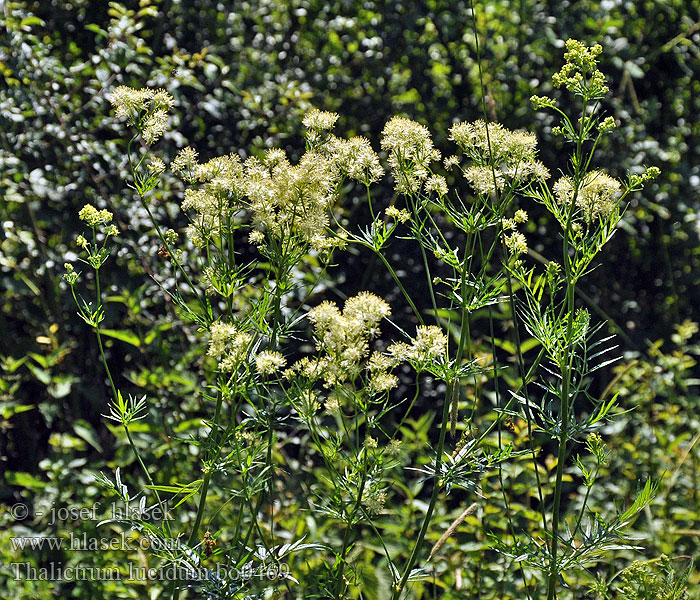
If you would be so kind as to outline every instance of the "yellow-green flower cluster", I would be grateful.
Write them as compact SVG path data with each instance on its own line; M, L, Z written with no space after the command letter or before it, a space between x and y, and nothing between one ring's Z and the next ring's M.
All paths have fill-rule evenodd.
M377 351L374 351L367 362L366 369L370 373L369 386L372 391L376 393L380 393L388 391L396 387L399 382L398 378L389 371L396 365L389 356Z
M401 223L405 223L410 219L410 215L407 210L403 209L399 209L394 205L388 207L385 211L386 216L395 220Z
M167 115L174 103L172 96L162 89L155 90L147 88L138 90L125 86L119 86L112 92L110 101L114 108L117 116L126 118L128 124L137 126L141 132L144 140L149 146L161 137L167 124Z
M536 110L543 108L552 108L556 106L556 101L552 98L545 96L540 96L534 95L530 97L530 100Z
M459 164L460 160L458 156L456 155L453 155L446 157L443 162L444 168L449 171L451 171L453 167L457 166Z
M384 509L386 503L387 497L386 491L372 488L364 495L363 501L368 512L372 515L379 515Z
M382 133L381 146L383 150L387 152L389 163L395 183L396 192L407 194L419 192L423 183L430 174L430 163L440 159L440 152L434 148L432 138L428 129L419 123L403 117L393 117L385 126Z
M498 164L504 161L518 162L527 158L533 159L536 151L537 141L534 134L523 132L514 132L507 129L498 123L491 123L487 124L480 119L472 123L468 122L455 123L450 129L450 139L454 141L466 155L470 157L476 164L487 165L492 163Z
M188 147L183 149L170 164L172 171L194 187L186 191L182 209L194 212L188 232L195 246L204 247L212 237L222 234L222 227L229 227L235 218L244 215L250 218L251 227L250 242L261 248L265 247L265 238L280 241L297 240L322 253L346 243L341 237L328 235L329 212L332 208L339 187L346 177L368 185L380 179L384 173L378 157L367 139L360 137L343 140L329 133L337 118L337 114L314 110L306 115L303 122L316 137L322 134L323 140L311 145L296 165L291 164L284 150L274 149L267 151L263 159L252 157L243 162L237 154L214 158L203 164L198 163L196 151Z
M113 219L113 214L105 209L99 210L87 203L78 213L79 218L90 227L95 227L109 223Z
M474 122L459 122L450 128L450 137L460 148L464 154L475 163L464 171L465 176L476 192L487 196L503 189L508 181L513 185L520 185L532 180L543 181L549 177L549 172L541 162L536 160L537 142L535 135L527 132L510 131L497 123L486 123L480 119Z
M522 209L520 209L515 212L514 218L510 219L503 219L503 230L513 230L517 229L517 225L527 222L528 218L528 215L526 211Z
M571 39L566 41L567 51L564 55L565 63L559 72L551 78L556 87L565 87L571 92L582 95L590 99L603 97L608 91L604 75L597 68L597 57L602 53L602 48L599 44L589 47L577 40Z
M573 178L566 176L560 178L553 186L554 195L561 205L570 205L575 200L576 206L580 208L585 222L590 223L598 217L605 217L614 211L618 204L618 199L621 188L620 182L601 171L595 170L585 175L579 185L578 190L575 190Z
M603 133L611 130L616 127L616 123L614 117L608 115L598 126L599 132Z
M640 174L631 174L629 178L629 188L633 190L639 190L645 183L650 181L658 177L661 173L660 169L654 166L646 168L644 172Z
M79 274L74 270L74 266L70 263L64 263L64 268L66 269L66 273L63 274L63 278L70 286L74 286L78 280Z
M249 333L242 331L233 324L218 322L214 322L210 328L210 339L207 352L207 355L211 356L218 360L218 369L223 372L234 372L243 362L247 356L249 347L252 337Z

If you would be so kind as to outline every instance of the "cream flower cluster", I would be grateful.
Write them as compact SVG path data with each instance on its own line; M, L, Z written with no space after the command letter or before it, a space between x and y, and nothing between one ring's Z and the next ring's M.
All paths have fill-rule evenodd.
M221 322L214 322L210 328L210 339L207 352L207 355L211 356L218 360L218 369L223 372L228 373L235 371L247 358L249 347L252 337L249 333L242 331L233 324Z
M126 118L128 124L137 126L141 131L144 141L149 145L155 143L164 133L167 123L168 111L172 108L174 101L171 95L161 88L156 90L147 88L137 90L126 86L119 86L112 92L110 101L114 108L117 116Z
M387 349L387 353L395 364L407 361L413 364L415 367L433 361L444 361L447 357L447 347L448 339L446 334L438 326L418 326L415 337L410 344L403 342L399 342L392 345Z
M440 152L434 148L432 138L428 129L419 123L403 117L393 117L385 126L382 133L381 146L386 153L395 183L396 192L407 194L419 192L423 183L430 175L430 162L440 160ZM437 184L436 190L442 187Z
M197 247L204 247L211 236L221 234L222 224L226 223L231 210L240 210L245 184L244 170L239 156L234 154L214 158L203 164L197 162L197 153L188 146L179 153L170 165L172 171L191 183L200 183L201 187L194 187L186 190L182 206L184 212L194 211L188 231L188 235Z
M188 233L194 244L203 248L213 236L219 235L235 214L245 211L250 215L251 225L250 242L264 248L266 236L281 242L296 238L322 253L344 243L343 239L328 235L329 212L332 207L339 187L345 178L350 178L367 185L379 180L384 172L378 157L367 139L360 137L344 140L329 133L337 118L336 114L313 109L302 121L309 129L309 134L315 141L295 166L291 164L285 152L280 149L269 149L262 160L252 157L243 162L236 154L214 158L203 165L198 162L196 151L189 147L182 149L171 164L172 171L194 186L186 191L182 209L194 213Z
M318 357L303 359L294 365L292 372L298 372L312 379L324 379L326 387L332 387L354 379L362 372L362 362L369 356L369 341L379 334L378 326L381 320L390 315L390 307L384 300L369 292L361 292L357 295L347 299L341 312L335 303L326 301L309 311L308 318L312 322ZM381 366L375 361L370 369L372 384L375 388L382 391L393 386L398 382L387 373L388 363Z
M528 213L522 209L518 209L515 213L513 219L503 219L503 228L504 232L503 239L506 246L511 256L517 259L520 255L527 252L527 240L524 234L516 230L518 225L528 221ZM512 231L509 236L504 233L507 231Z
M621 183L598 169L585 174L576 192L574 182L571 177L565 176L559 179L553 186L554 194L560 205L570 205L575 200L576 206L580 208L585 222L590 223L598 217L605 217L614 211L617 206L621 187Z
M535 135L527 132L510 131L497 123L486 123L480 119L472 123L462 122L453 125L450 130L450 137L460 148L464 154L472 160L474 164L466 169L464 173L471 186L479 193L487 196L503 189L508 181L515 186L520 186L531 180L543 181L551 176L542 162L536 160L537 142Z
M381 179L384 174L379 158L372 148L370 142L365 137L357 136L346 140L335 136L331 136L327 145L328 156L334 163L340 174L368 186Z
M270 375L283 369L286 365L286 360L280 352L274 351L266 350L259 353L255 358L256 368L259 373L265 375Z
M380 179L384 174L379 158L368 140L360 135L346 140L330 133L339 117L337 113L312 109L305 116L302 122L307 129L306 136L310 149L321 154L332 162L340 178L347 177L368 186Z
M182 209L195 212L188 232L194 244L203 247L211 237L219 234L235 214L244 209L250 213L253 229L280 241L298 237L318 251L325 251L338 244L338 240L327 235L328 213L334 200L339 177L333 161L316 152L306 152L297 165L290 164L284 150L269 150L262 161L252 156L244 162L235 154L215 158L204 164L198 164L195 151L185 148L170 165L173 171L191 183L201 184L186 191ZM258 232L254 237L254 243L262 245L263 239Z

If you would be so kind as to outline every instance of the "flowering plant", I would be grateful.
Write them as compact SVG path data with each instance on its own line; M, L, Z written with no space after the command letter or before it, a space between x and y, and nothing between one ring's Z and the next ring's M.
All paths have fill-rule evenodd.
M274 567L286 597L362 597L372 587L364 567L378 560L389 583L385 594L398 600L425 578L447 540L477 508L481 478L493 473L500 479L498 492L483 501L504 503L509 535L493 539L491 546L514 561L526 596L553 599L570 571L595 563L609 550L625 546L623 530L651 500L655 487L649 481L629 507L612 515L586 514L588 493L572 515L564 515L563 484L568 468L575 468L589 492L609 454L598 429L616 413L616 398L596 398L588 391L592 374L606 364L606 348L587 310L576 303L576 288L616 229L627 197L659 172L653 167L622 182L591 166L597 144L615 123L597 116L598 103L608 90L595 62L600 49L569 40L563 68L553 79L581 101L581 112L573 120L550 98L532 96L534 106L554 109L563 119L557 131L573 149L568 173L549 186L550 172L537 158L537 137L482 120L454 123L449 133L459 152L442 161L428 128L405 117L395 117L385 125L380 144L394 184L395 203L375 199L372 188L384 175L381 159L365 137L345 139L332 134L338 115L314 109L305 116L306 149L294 164L280 148L244 160L236 153L199 162L196 150L183 148L169 166L187 185L181 207L189 222L184 233L162 228L149 206L148 193L157 186L166 166L151 148L164 131L173 102L167 92L119 87L111 97L116 113L136 129L127 150L134 189L179 280L161 287L205 342L203 396L208 403L200 434L186 441L201 470L183 482L160 481L132 437L134 421L150 415L147 399L123 398L101 344L100 323L104 313L99 275L116 232L110 212L86 206L79 216L92 231L92 241L77 239L95 273L95 306L77 296L78 274L70 264L65 275L85 322L95 330L113 396L108 416L123 428L147 481L144 492L163 507L170 500L174 517L157 523L132 518L128 524L161 543L155 557L182 570L169 591L174 599L186 588L195 588L208 598L270 597L268 585L227 576L213 566ZM336 254L354 246L374 253L391 274L413 319L408 331L389 320L394 307L368 290L337 303L313 298ZM430 310L421 312L386 250L400 236L414 244L423 262ZM510 513L504 472L528 460L537 483L531 526L519 530ZM440 391L432 446L416 457L403 449L402 441L428 384ZM530 250L525 233L532 199L544 207L561 228L562 253L551 261ZM426 545L436 511L453 489L466 490L468 505L429 551ZM342 219L342 194L355 186L365 187L371 223L357 232ZM386 506L402 501L411 506L404 526L414 533L409 553L396 553ZM498 310L508 311L517 366L506 373L494 328ZM557 448L554 474L541 473L540 450L546 442ZM278 514L290 493L304 496L303 512L282 517ZM100 482L124 500L129 492L119 478L100 477ZM468 196L447 179L450 173L462 174L472 193ZM518 441L507 434L518 420L526 431ZM473 334L483 320L489 324L485 343ZM494 406L483 419L478 404L484 398ZM219 517L233 505L232 523ZM421 479L410 480L409 460ZM526 346L539 349L535 358L526 356ZM572 459L576 446L586 453Z

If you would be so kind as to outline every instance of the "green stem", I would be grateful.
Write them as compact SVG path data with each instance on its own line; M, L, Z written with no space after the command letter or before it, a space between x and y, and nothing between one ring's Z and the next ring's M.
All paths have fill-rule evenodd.
M447 430L448 429L451 389L448 389L443 403L442 420L440 434L434 468L434 476L435 480L433 489L429 504L420 530L402 577L399 583L395 587L392 594L391 600L398 600L407 582L421 546L427 532L436 504L438 498L439 492L442 487L440 480L440 475L443 459L443 454Z
M552 518L551 541L551 558L548 579L547 600L554 600L556 596L556 583L559 575L557 562L559 529L561 514L561 503L563 475L566 458L566 454L570 416L569 414L570 404L569 399L571 379L571 342L573 325L574 297L575 285L568 281L566 298L567 332L566 337L567 343L562 364L562 391L560 401L560 431L558 439L558 452Z
M217 460L222 447L219 447L213 461L208 467L205 473L200 491L200 496L198 508L194 524L187 543L188 547L193 547L197 539L198 533L202 521L206 503L207 495L213 467L213 463ZM212 425L212 432L218 428L223 400L223 394L219 391L217 395L217 403L215 411L214 421Z
M164 236L154 216L143 195L139 194L140 201L147 212L154 228L161 242L165 248L176 267L182 274L190 288L195 295L199 303L204 311L204 315L211 321L212 317L210 307L207 301L199 293L182 265L177 259L174 251L170 246Z
M362 477L358 492L357 499L348 517L348 522L344 532L342 548L339 557L338 573L336 577L336 583L335 596L340 600L343 598L342 592L344 569L346 563L345 556L347 552L350 536L352 529L352 524L355 515L359 509L362 501L362 496L366 482L366 470L363 464Z

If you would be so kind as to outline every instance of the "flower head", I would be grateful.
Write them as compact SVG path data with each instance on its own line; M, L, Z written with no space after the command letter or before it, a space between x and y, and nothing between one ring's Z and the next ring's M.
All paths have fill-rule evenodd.
M302 121L303 124L306 128L321 131L329 131L333 128L339 116L337 113L325 111L321 111L315 108L314 108L305 115Z
M139 128L146 143L151 145L161 137L167 124L167 114L174 104L172 96L164 90L160 89L155 90L147 88L137 90L126 86L119 86L112 92L110 101L113 106L118 117L125 117L129 125L135 125Z
M232 372L237 369L247 356L249 345L252 339L251 335L238 329L235 325L222 322L214 322L210 328L210 339L207 354L219 360L218 367L221 372Z
M113 219L113 214L105 209L99 210L87 203L79 212L78 217L90 227L95 227L99 225L103 225L108 223Z
M428 176L430 172L430 163L440 159L440 152L434 148L432 138L428 129L419 123L403 117L393 117L385 126L382 133L381 146L388 154L388 161L392 169L396 190L401 193L415 193L419 191L423 182Z
M358 295L347 299L341 312L334 302L325 301L309 311L308 317L313 325L317 348L322 354L316 359L302 359L293 368L309 377L324 378L328 387L353 379L361 372L361 362L369 355L369 340L377 335L379 321L390 314L390 307L384 300L369 292L360 292ZM393 388L396 382L386 371L387 364L378 363L376 357L369 360L368 368L373 382L369 386L377 393Z
M448 193L448 189L446 181L444 177L440 175L433 175L426 180L425 185L425 192L434 192L440 197L444 196Z
M608 91L604 75L597 68L597 57L602 53L602 48L599 44L589 47L577 40L570 39L565 42L567 50L564 55L565 63L559 72L552 77L555 87L565 87L571 92L591 99L596 98L602 98Z
M621 188L620 182L601 171L595 170L586 174L579 185L578 190L574 189L574 182L571 177L565 176L559 179L553 186L554 194L560 204L565 205L571 204L575 196L576 206L580 208L585 222L590 223L599 216L605 217L611 213L618 205L617 199Z
M447 355L447 347L448 339L440 327L434 326L418 326L415 338L408 344L404 342L399 342L391 345L387 350L388 354L395 365L403 361L409 361L415 365L420 365L437 360L441 361L445 359Z
M516 231L505 237L505 244L513 257L517 257L527 252L527 241L525 236L520 232Z
M164 172L166 167L162 159L153 156L147 164L148 171L156 175L158 175Z
M369 185L381 179L384 173L377 154L373 150L369 141L365 138L360 136L351 138L347 140L332 136L329 146L330 156L342 174L365 185Z
M190 180L194 178L195 171L198 165L197 157L198 153L191 147L187 146L180 151L170 165L171 171L184 179Z
M269 375L284 368L286 364L286 360L282 354L276 351L266 351L259 352L255 359L257 371L264 375Z

